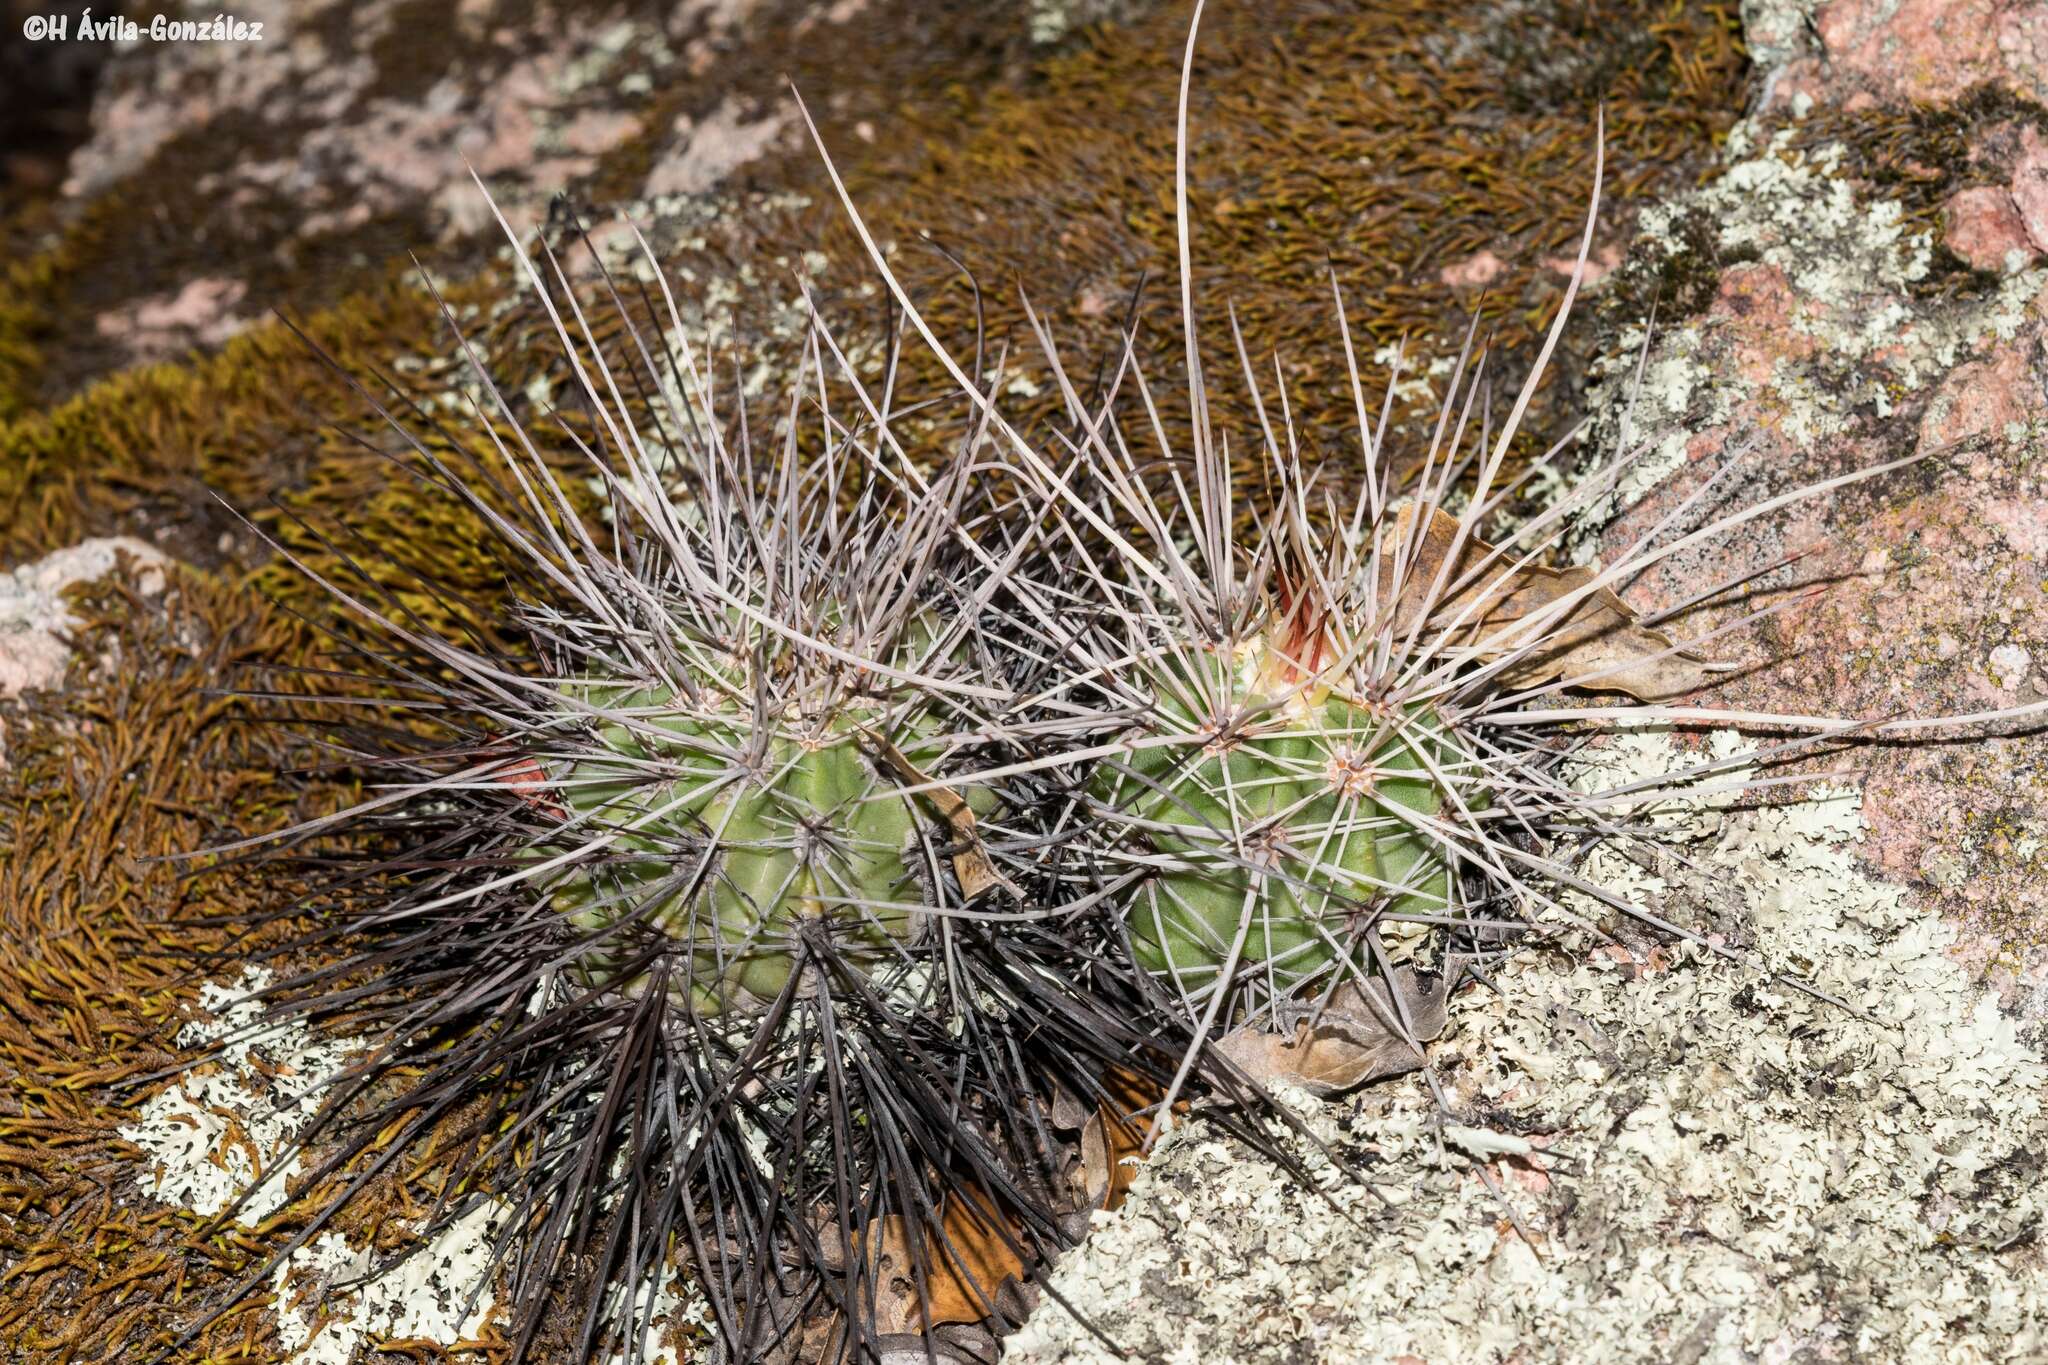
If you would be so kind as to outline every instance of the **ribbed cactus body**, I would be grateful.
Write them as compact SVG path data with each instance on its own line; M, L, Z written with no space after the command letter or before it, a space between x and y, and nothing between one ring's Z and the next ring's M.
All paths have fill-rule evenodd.
M610 841L578 862L554 890L559 907L592 930L635 918L672 943L672 989L687 990L692 1009L707 1014L762 1006L783 992L798 964L797 933L808 928L831 934L840 964L879 959L912 934L927 887L918 846L918 810L866 753L863 727L879 724L875 712L852 707L818 719L768 718L675 699L668 686L578 685L589 702L618 717L597 725L598 745L557 775L563 805L586 822L585 837ZM914 749L914 740L898 732L896 746Z
M1442 914L1451 904L1451 875L1441 841L1414 822L1438 817L1448 798L1440 774L1451 761L1440 717L1424 706L1394 713L1313 689L1268 697L1219 672L1206 696L1230 701L1205 709L1190 688L1163 688L1153 734L1166 742L1137 745L1128 759L1099 768L1091 790L1098 808L1125 831L1128 855L1156 868L1132 901L1127 918L1135 959L1189 993L1212 984L1238 941L1239 972L1254 968L1282 992L1333 967L1342 956L1371 967L1358 931L1373 909L1400 914ZM1381 920L1381 934L1396 944L1417 931Z

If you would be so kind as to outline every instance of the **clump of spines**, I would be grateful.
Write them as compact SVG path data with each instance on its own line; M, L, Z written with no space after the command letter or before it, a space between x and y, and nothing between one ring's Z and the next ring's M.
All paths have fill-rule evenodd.
M1239 337L1237 353L1266 482L1254 511L1235 492L1229 438L1208 420L1215 394L1197 336L1188 202L1187 117L1195 31L1191 28L1181 93L1176 192L1185 370L1186 411L1166 416L1131 335L1094 396L1083 398L1047 326L1025 305L1065 414L1065 434L1048 450L1020 433L970 381L918 313L835 175L843 206L907 318L982 412L1057 567L1038 580L1042 612L1063 619L1061 659L1031 698L1056 752L1031 764L1065 771L1086 813L1066 847L1076 903L1108 898L1124 950L1193 1024L1196 1039L1152 1113L1163 1123L1206 1047L1226 1031L1262 1027L1284 1034L1324 1013L1347 986L1387 1033L1422 1053L1391 978L1427 926L1472 957L1516 932L1587 923L1571 902L1589 899L1661 932L1706 940L1575 874L1567 847L1582 838L1641 838L1608 811L1631 792L1578 792L1560 777L1556 727L1704 720L1838 734L1872 727L1823 717L1754 716L1673 705L1721 669L1637 618L1613 591L1659 560L1795 501L1911 463L1871 467L1734 512L1681 536L1668 536L1699 493L1607 564L1560 570L1548 564L1576 513L1596 508L1652 443L1639 438L1493 545L1484 538L1526 482L1561 457L1563 441L1509 479L1504 470L1585 275L1598 211L1599 173L1570 281L1534 365L1499 423L1470 337L1451 370L1439 416L1421 457L1398 462L1387 445L1397 372L1373 421L1338 292L1335 311L1356 410L1355 484L1341 493L1304 461L1284 382L1263 386ZM1567 711L1530 704L1567 690L1628 693L1636 703ZM1954 726L2015 717L2010 711L1877 727ZM1686 787L1730 765L1708 760L1660 785ZM1723 625L1724 635L1783 605Z
M350 811L221 849L260 876L290 865L325 873L326 894L283 909L306 930L265 950L290 968L266 994L277 1014L336 1019L364 1040L365 1057L300 1135L325 1201L237 1293L247 1293L400 1159L430 1158L443 1193L422 1234L495 1202L492 1275L503 1275L514 1359L528 1359L558 1305L582 1305L565 1350L640 1357L654 1288L681 1262L708 1301L715 1335L733 1360L874 1358L886 1322L929 1336L948 1297L995 1318L1000 1288L969 1268L1006 1260L1028 1278L1086 1226L1072 1167L1073 1118L1161 1088L1196 1037L1089 919L1055 915L1045 848L1060 841L1074 804L1020 768L1040 742L1019 689L1048 668L1051 621L1015 573L1026 548L968 429L937 473L909 458L887 382L861 375L818 321L781 412L764 424L693 356L666 283L637 309L604 282L616 331L603 343L553 252L521 259L580 386L580 411L529 430L473 352L474 402L491 449L468 463L362 389L402 443L395 463L488 525L516 604L510 617L450 639L376 584L402 578L456 621L467 611L397 546L328 541L351 572L316 576L357 619L337 632L334 671L260 694L288 726L349 692L362 719L311 735L333 760L375 775L376 791ZM580 464L605 492L602 518L579 517L564 463ZM1258 1094L1219 1064L1212 1090L1252 1116Z

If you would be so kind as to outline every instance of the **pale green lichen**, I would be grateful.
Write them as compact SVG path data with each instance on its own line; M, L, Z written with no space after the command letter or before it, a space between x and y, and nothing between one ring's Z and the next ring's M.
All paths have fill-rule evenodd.
M1661 800L1645 811L1670 851L1649 869L1604 848L1587 865L1594 878L1647 896L1679 918L1718 919L1767 961L1804 971L1862 1017L1696 948L1663 949L1648 963L1624 964L1584 935L1565 934L1566 954L1526 952L1499 974L1502 993L1466 992L1432 1056L1453 1111L1442 1127L1428 1087L1415 1077L1328 1106L1289 1096L1318 1133L1378 1187L1332 1182L1334 1209L1200 1121L1172 1135L1114 1214L1055 1272L1055 1287L1133 1356L1162 1362L1497 1361L2025 1360L2048 1353L2048 1273L2034 1235L2048 1200L2037 1174L2048 1157L2048 1066L1947 953L1953 931L1862 870L1853 850L1862 822L1854 793L1824 790L1792 804L1759 807L1730 795ZM1009 1362L1105 1361L1113 1358L1050 1299L1009 1344ZM1606 744L1588 781L1672 771L1699 757L1652 733ZM1475 1172L1482 1159L1543 1253L1531 1253ZM1303 1143L1311 1169L1329 1170Z
M220 1043L219 1057L183 1076L144 1104L120 1135L145 1151L151 1170L142 1187L157 1199L209 1216L222 1212L261 1174L255 1190L237 1211L239 1222L254 1225L286 1206L286 1183L303 1171L291 1144L322 1095L357 1055L354 1044L318 1037L301 1019L263 1024L263 1004L251 997L274 980L266 969L250 966L232 985L205 983L199 990L200 1013L178 1035L181 1046ZM476 1341L498 1308L489 1272L507 1205L492 1201L471 1209L374 1280L361 1280L375 1266L372 1255L334 1231L322 1231L280 1262L270 1279L279 1345L290 1365L351 1365L383 1341L404 1340L450 1346ZM679 1365L687 1357L681 1344L702 1337L710 1309L693 1284L674 1276L642 1306L650 1309L641 1357L645 1365Z
M469 1295L489 1263L491 1240L502 1214L482 1205L380 1279L352 1288L352 1282L370 1268L370 1258L338 1234L323 1231L290 1255L271 1277L280 1343L292 1365L352 1365L365 1352L388 1340L418 1340L447 1345L477 1340L495 1303L487 1285L472 1307Z
M1134 7L1130 0L1028 0L1025 17L1027 37L1033 45L1049 46L1060 42L1077 29L1096 24L1122 21Z
M261 1174L262 1179L237 1213L242 1222L255 1224L286 1203L286 1182L300 1173L301 1163L290 1144L354 1051L347 1043L319 1039L299 1020L259 1028L264 1006L250 996L272 982L267 970L251 967L231 986L208 982L199 989L200 1014L177 1035L180 1046L221 1045L217 1057L189 1071L143 1104L119 1135L145 1152L149 1173L142 1187L155 1198L210 1216L226 1210Z
M1814 17L1823 0L1741 0L1740 8L1746 45L1752 64L1768 75L1775 75L1775 69L1786 62L1809 54L1813 50L1812 29Z
M494 1242L509 1211L502 1202L479 1205L377 1279L359 1282L373 1261L334 1232L321 1232L285 1260L271 1277L280 1344L290 1365L352 1365L371 1356L384 1341L426 1342L449 1348L479 1341L488 1322L504 1319L487 1272L492 1263ZM638 1356L618 1346L597 1365L680 1365L695 1359L682 1344L700 1339L710 1319L709 1305L690 1283L672 1275L657 1293L643 1286L638 1301L645 1325Z
M1772 324L1771 351L1748 355L1721 333L1730 318L1709 313L1650 333L1646 327L1625 328L1595 370L1587 435L1599 450L1625 450L1644 440L1652 448L1625 471L1613 491L1580 520L1571 548L1579 558L1589 557L1605 522L1683 465L1693 435L1747 416L1743 425L1768 425L1800 449L1851 430L1862 414L1891 415L1901 396L1939 380L1985 338L2010 339L2024 322L2027 305L2048 283L2048 271L2036 269L2009 276L1988 298L1955 307L1916 299L1911 291L1932 269L1934 244L1928 233L1911 228L1898 201L1868 196L1844 171L1845 148L1833 144L1802 151L1793 127L1762 138L1747 121L1730 132L1722 174L1700 188L1643 210L1633 250L1659 270L1678 258L1710 249L1720 261L1750 262L1783 276L1786 317Z

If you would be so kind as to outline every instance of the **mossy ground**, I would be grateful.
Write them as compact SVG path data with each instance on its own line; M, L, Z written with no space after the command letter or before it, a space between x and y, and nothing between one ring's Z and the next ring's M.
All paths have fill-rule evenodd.
M93 204L7 227L13 263L0 283L0 563L15 564L96 533L136 531L197 567L160 602L108 587L88 595L78 668L63 688L12 709L0 797L0 1353L32 1365L139 1358L278 1240L283 1222L196 1238L197 1220L137 1195L135 1156L113 1133L139 1096L116 1083L162 1066L197 983L170 949L223 943L201 919L238 909L224 883L153 861L341 799L342 786L278 778L276 741L204 689L232 683L237 664L314 659L317 638L280 608L319 611L319 593L268 554L214 495L320 565L335 554L270 503L413 550L486 604L504 592L474 533L379 453L395 445L343 378L281 325L263 322L206 356L108 375L93 317L126 297L174 283L206 259L248 260L252 307L282 306L351 374L384 373L400 354L453 354L453 342L395 254L427 225L400 215L276 265L291 206L277 202L222 235L225 210L177 187L214 158L257 154L252 144L177 142ZM1325 272L1341 278L1362 347L1454 335L1477 305L1514 354L1562 283L1542 262L1573 241L1591 181L1593 105L1607 111L1611 224L1624 221L1630 199L1697 175L1734 114L1744 73L1731 6L1608 0L1594 5L1296 3L1212 6L1195 75L1197 271L1216 328L1233 304L1255 355L1281 347L1317 454L1341 458L1349 412ZM921 229L967 261L982 285L991 339L1028 348L1015 288L1020 281L1081 358L1101 355L1142 276L1144 346L1171 339L1171 111L1186 16L1179 5L1139 10L1125 27L1082 32L1042 61L991 30L984 10L878 2L843 45L770 40L718 76L774 97L773 74L794 74L876 226L912 261ZM808 150L791 145L751 166L734 189L790 189L785 209L720 225L693 265L708 277L754 255L824 250L827 308L872 319L865 274ZM431 259L507 374L547 370L538 318L479 241ZM972 342L973 295L937 255L909 275L949 339ZM191 1360L258 1361L274 1353L266 1312L254 1306L219 1323ZM644 174L648 143L611 152L578 194L592 207L621 200ZM1484 304L1439 275L1484 249L1516 268ZM657 131L716 81L656 81L645 125ZM397 1179L350 1230L391 1239L410 1187ZM425 74L395 59L386 78L399 95ZM1044 417L1053 397L1011 394ZM872 144L849 131L872 118Z

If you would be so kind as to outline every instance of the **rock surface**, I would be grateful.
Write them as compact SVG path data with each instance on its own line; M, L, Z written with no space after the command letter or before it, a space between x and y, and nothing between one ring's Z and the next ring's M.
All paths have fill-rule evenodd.
M1737 469L1671 528L1673 538L1726 512L1893 460L1921 456L1919 465L1815 497L1657 565L1629 589L1638 606L1659 611L1797 552L1805 557L1721 601L1676 616L1674 630L1697 634L1769 605L1784 609L1760 629L1738 633L1725 651L1752 669L1711 695L1707 704L1756 711L1873 718L1968 713L2027 706L2048 697L2048 271L2037 267L2040 135L2031 125L2017 133L2007 215L1994 199L1997 233L1947 243L1959 256L1984 246L1998 275L1959 290L1940 281L1934 235L1913 225L1899 204L1845 172L1855 149L1834 142L1803 146L1799 125L1760 119L1736 130L1723 174L1700 190L1647 213L1636 251L1669 261L1705 257L1726 262L1706 310L1663 329L1651 343L1639 392L1634 377L1640 330L1618 339L1601 436L1650 441L1653 451L1624 484L1632 505L1581 548L1611 554L1659 522L1729 459ZM1953 951L2031 1019L2048 1012L2048 736L2039 721L1987 742L1866 745L1834 757L1862 775L1869 857L1890 878L1915 885L1960 934ZM1930 36L1928 8L1837 5L1822 7L1821 37L1845 32L1853 8L1862 52L1897 43L1930 71L1968 64L1974 79L2003 79L1968 42L1954 53ZM1828 47L1831 100L1864 75ZM1676 229L1705 224L1706 244Z
M101 66L88 127L46 212L24 220L23 253L43 256L32 301L56 313L36 329L41 394L68 392L95 375L217 344L279 309L302 315L403 272L411 252L445 274L473 273L501 241L475 176L514 222L597 217L628 203L652 218L652 201L705 194L762 160L809 161L787 94L792 79L834 117L871 122L951 83L1012 80L1035 43L1065 36L1061 17L1022 7L919 6L893 0L608 0L596 5L475 0L436 6L397 0L252 0L231 15L258 36L244 40L87 42ZM193 3L163 6L167 18L209 21L221 11ZM9 300L0 288L0 341ZM1074 21L1102 17L1077 5Z
M2048 7L2031 0L1750 0L1744 7L1753 52L1780 98L1866 109L1880 102L1949 102L1982 85L2004 86L2038 102L2048 95Z
M95 539L54 553L0 576L0 697L17 695L25 690L50 688L61 682L72 652L67 633L78 624L64 598L66 588L104 578L124 555L143 571L138 580L146 592L162 590L164 554L132 536Z
M1127 1200L1056 1273L1054 1286L1125 1352L1156 1362L1478 1362L2025 1361L2048 1351L2048 1266L2031 1232L2048 1203L2038 1172L2048 1151L2048 1064L1950 955L1954 933L1860 863L1857 794L1837 790L1794 804L1742 810L1726 794L1637 806L1677 856L1653 873L1606 849L1585 870L1604 887L1690 915L1706 911L1770 960L1798 962L1867 1020L1687 946L1622 960L1582 939L1573 959L1524 954L1499 975L1500 993L1463 996L1432 1056L1446 1107L1414 1076L1328 1106L1294 1096L1317 1138L1363 1175L1371 1189L1341 1178L1304 1142L1301 1156L1328 1181L1336 1211L1203 1122L1176 1133L1134 1181ZM1118 1359L1050 1300L1008 1344L1013 1365ZM1681 768L1699 755L1649 731L1603 745L1579 777L1589 790ZM1716 755L1743 747L1723 732Z

